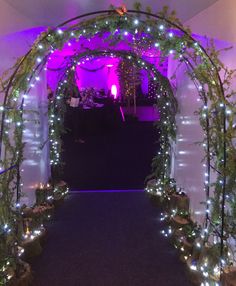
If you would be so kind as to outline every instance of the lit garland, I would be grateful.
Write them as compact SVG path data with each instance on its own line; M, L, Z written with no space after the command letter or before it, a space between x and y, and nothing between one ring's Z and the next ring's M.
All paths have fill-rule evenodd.
M74 71L76 66L79 65L80 66L84 58L91 60L95 57L113 57L115 56L122 59L125 59L129 65L137 66L135 68L143 69L147 70L150 75L148 77L152 77L154 82L159 82L160 88L158 98L163 97L165 98L165 100L169 99L169 103L164 105L164 115L168 114L168 123L166 122L166 118L163 116L164 123L172 139L174 139L176 127L175 124L175 116L177 109L177 103L175 99L169 82L153 65L139 57L135 54L128 51L116 50L109 50L103 51L97 50L89 51L76 54L64 63L64 71L61 79L58 85L56 96L54 100L50 106L52 109L50 112L50 142L60 142L61 130L63 130L62 125L63 120L58 120L57 113L63 118L65 110L65 100L61 99L66 96L65 92L71 83L67 76ZM50 152L51 156L50 159L52 165L56 165L60 164L59 158L61 150L61 143L57 144L54 144ZM166 164L166 159L163 159L163 165L159 164L159 168L163 170L165 168L164 164ZM54 107L58 105L59 103L60 105L59 111L60 112L55 112ZM162 108L158 100L158 108ZM167 150L164 152L166 157ZM158 122L161 127L162 123ZM168 140L168 135L165 139ZM58 132L54 131L58 129ZM168 144L166 142L166 147Z
M135 94L136 90L136 85L137 85L141 82L140 76L140 72L135 65L131 63L129 59L124 59L120 61L120 62L117 69L117 73L119 78L120 90L121 95L123 96L122 99L126 102L128 102L128 107L130 107L132 101L134 101Z
M183 27L177 18L164 9L158 15L158 20L151 12L133 11L126 12L122 9L118 9L121 13L110 11L110 14L105 14L96 18L80 22L70 27L53 29L41 34L29 52L16 65L14 74L3 83L6 93L5 101L1 109L2 113L1 138L4 143L6 158L3 163L3 168L7 169L14 164L20 165L22 161L23 147L22 139L23 125L22 112L17 107L17 102L21 101L23 95L38 82L41 69L47 61L47 57L57 49L62 48L65 42L87 38L92 38L97 35L106 36L105 40L114 46L122 40L128 43L131 48L135 46L136 51L139 55L143 50L153 47L162 52L163 58L171 54L181 62L188 60L193 67L191 77L199 83L199 94L203 89L210 104L204 101L203 107L199 112L200 122L205 132L207 132L205 142L207 159L205 190L209 190L210 177L209 164L213 164L219 175L215 183L215 191L212 197L207 196L206 205L206 214L207 222L202 234L202 242L196 243L204 248L214 235L217 237L216 244L221 247L217 247L219 261L215 265L211 265L202 260L199 265L191 263L190 268L201 272L205 280L202 285L210 285L228 264L232 262L224 250L230 248L226 240L235 236L235 228L233 222L236 206L235 184L236 179L235 160L236 151L233 144L234 134L234 104L227 100L235 93L229 91L229 83L232 76L232 72L226 69L218 59L218 55L214 48L207 52L212 55L210 59L204 49L192 38L189 30ZM158 101L157 105L160 112L160 121L156 123L160 133L160 151L153 161L154 176L158 179L152 191L163 196L168 199L168 188L172 182L169 176L170 172L170 159L171 152L170 139L175 139L176 134L175 117L177 103L169 92L168 85L165 78L162 78L161 96L157 94ZM1 216L1 226L10 225L15 231L14 214L11 209L13 197L5 194L13 194L11 190L12 183L17 176L17 170L12 170L1 178L3 189L1 196L3 205L0 206ZM58 106L54 105L49 111L50 131L50 140L59 138L56 121L64 120L60 117L53 117L53 110L57 112ZM3 252L1 267L3 274L1 282L5 283L8 266L16 262L16 257L11 262L9 254ZM55 141L59 144L52 144L51 155L51 164L56 167L60 162L60 141ZM224 89L219 77L218 69L225 70ZM146 14L149 18L144 20L134 15L130 12L135 12L139 15ZM63 94L56 93L59 101ZM212 253L208 251L207 257L211 257ZM3 248L9 248L9 242ZM177 29L181 32L176 33L173 29ZM229 211L225 213L225 205ZM150 66L151 72L155 73ZM210 137L214 139L209 142ZM12 130L14 134L11 138ZM217 280L214 285L218 285Z
M65 100L63 100L64 95L60 89L61 89L61 85L59 85L57 89L56 95L54 100L52 100L49 104L48 112L49 120L49 132L50 154L50 161L52 176L53 183L58 180L61 176L61 172L63 167L63 163L61 159L62 147L62 141L61 137L64 132L65 132L64 127L64 117L66 109L66 105Z

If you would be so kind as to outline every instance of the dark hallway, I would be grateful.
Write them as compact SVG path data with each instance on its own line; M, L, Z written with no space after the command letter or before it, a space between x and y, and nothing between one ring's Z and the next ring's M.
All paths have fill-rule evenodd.
M153 126L153 122L144 122L132 121L130 122L120 123L112 130L103 126L98 129L90 128L90 132L86 136L84 144L74 142L70 135L65 136L65 174L64 178L72 189L88 190L111 189L144 189L145 181L146 176L150 174L151 168L151 161L157 148L156 139L157 141L156 131Z

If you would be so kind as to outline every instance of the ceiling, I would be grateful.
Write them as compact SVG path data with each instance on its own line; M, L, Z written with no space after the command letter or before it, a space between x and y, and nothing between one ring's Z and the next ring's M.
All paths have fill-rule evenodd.
M70 18L77 16L81 14L98 10L107 9L111 3L116 6L120 6L120 3L125 3L128 8L132 9L135 0L128 0L124 1L120 0L0 0L0 7L7 7L13 11L7 19L9 21L9 25L15 21L16 14L26 21L25 28L30 28L29 25L36 26L54 26ZM165 5L169 6L172 10L176 10L178 17L184 22L190 19L197 14L218 1L219 0L145 0L141 2L144 10L148 6L152 7L153 12L159 11ZM20 24L20 29L24 28L24 25ZM17 30L17 26L15 24L15 31ZM0 25L3 24L0 18Z

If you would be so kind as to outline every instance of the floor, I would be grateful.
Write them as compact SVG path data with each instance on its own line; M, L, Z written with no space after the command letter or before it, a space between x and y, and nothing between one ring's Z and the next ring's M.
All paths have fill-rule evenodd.
M186 277L184 264L181 263L173 247L169 242L160 232L165 226L159 221L160 214L158 209L152 205L143 191L134 191L81 192L71 194L63 205L56 213L53 223L49 229L48 239L41 256L35 259L33 265L35 286L49 286L53 285L62 286L154 286L186 286L191 284Z
M156 133L152 122L135 122L122 123L111 130L107 128L100 129L93 132L91 131L86 135L84 144L74 142L69 133L64 140L65 144L64 149L66 150L64 158L65 164L65 173L64 178L69 184L71 188L78 188L81 190L102 189L143 189L145 185L145 177L151 173L151 161L158 147L156 143L157 139Z
M153 206L143 190L145 183L145 178L150 172L150 162L157 148L155 130L150 122L132 122L118 126L111 132L88 133L84 143L75 142L72 137L68 135L64 138L65 148L64 158L66 163L64 178L69 184L71 188L70 194L63 205L56 212L52 222L48 226L48 236L42 255L33 260L32 265L35 286L155 286L184 286L191 285L185 272L185 266L181 263L175 250L168 240L161 235L161 231L165 226L160 221L160 210Z

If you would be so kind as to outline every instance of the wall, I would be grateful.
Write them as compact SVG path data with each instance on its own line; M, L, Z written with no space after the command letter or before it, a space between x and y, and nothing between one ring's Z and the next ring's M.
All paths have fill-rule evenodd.
M47 117L45 114L47 110L46 94L47 96L46 87L46 79L44 71L41 76L41 79L28 95L25 100L25 109L31 112L24 114L25 124L25 131L23 136L23 140L26 144L24 151L24 156L26 159L22 165L21 173L24 184L23 191L25 195L22 199L22 202L30 205L34 204L34 192L37 182L47 182L49 174L48 147L47 143L42 151L40 147L47 138ZM14 65L18 57L23 56L28 50L43 28L36 28L29 30L20 32L5 36L0 38L0 53L1 57L0 66L0 75ZM3 97L3 93L0 98L2 103ZM40 121L39 125L36 121ZM32 110L39 113L32 112Z
M186 73L185 65L184 64L176 70L177 62L171 58L169 60L169 78L174 72L176 75L176 83L177 87L176 96L179 106L179 112L176 117L177 129L177 140L174 148L172 174L176 180L178 189L179 187L190 196L190 208L194 219L201 223L203 219L204 209L200 202L205 200L205 195L203 190L204 184L204 168L201 161L204 156L202 147L196 144L196 142L200 142L203 138L203 133L198 118L194 113L201 105L197 91L193 83Z
M103 59L98 59L100 58L93 60L92 61L85 64L84 67L90 70L97 69L101 67L104 67L96 72L92 72L84 70L82 65L80 65L82 66L77 68L77 73L79 80L79 86L83 88L90 87L94 87L98 89L105 89L107 93L108 91L114 83L118 88L118 95L119 93L119 81L116 72L119 60L111 58ZM106 66L108 65L113 65L110 67Z
M19 14L18 11L13 8L8 4L4 1L1 0L0 7L0 35L5 35L25 29L36 26L34 22L23 15L24 14ZM14 19L14 21L10 20Z
M25 203L32 206L35 202L35 190L39 183L47 184L50 174L49 152L48 135L48 120L47 111L48 107L47 96L47 87L46 72L42 70L40 77L40 82L35 83L35 87L31 89L29 93L25 97L24 117L25 123L25 128L23 138L23 142L25 142L24 155L25 160L23 161L21 174L24 185L23 190L25 196L21 199L21 203Z
M209 38L213 38L230 42L236 42L236 29L235 31L236 24L236 19L235 15L236 7L236 0L218 0L217 2L200 13L185 23L187 25L191 28L194 33L205 36L206 34Z
M45 30L45 28L41 27L37 27L39 28L32 28L32 29L19 32L0 37L0 58L1 56L0 65L0 76L1 78L3 72L4 72L13 66L18 58L23 56L30 48L34 41L41 32Z
M184 65L176 71L177 62L169 57L169 66L168 73L169 79L174 72L176 75L176 81L177 89L176 94L179 104L179 113L176 118L178 131L176 146L175 144L174 147L172 174L176 180L177 186L182 188L190 196L190 206L193 216L199 223L203 223L204 213L204 207L201 202L205 201L204 183L205 175L205 169L202 160L204 157L204 153L202 147L196 143L201 141L203 138L203 134L198 117L194 113L202 104L198 97L198 93L194 85L187 75ZM232 44L224 41L215 40L216 49L221 50L220 58L223 63L230 68L235 68L236 64L232 59L235 57L236 51L235 47L227 51L222 50L228 47L232 46ZM208 40L204 37L193 35L199 41L206 47ZM236 79L235 77L231 84L232 89L236 90ZM217 174L212 173L212 181Z

